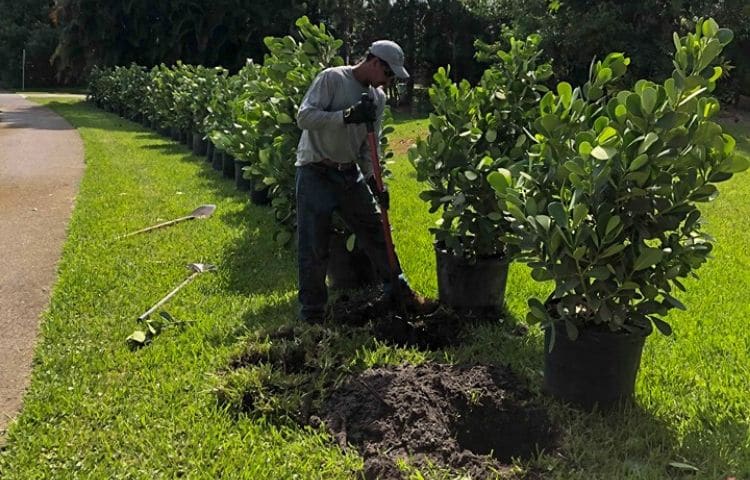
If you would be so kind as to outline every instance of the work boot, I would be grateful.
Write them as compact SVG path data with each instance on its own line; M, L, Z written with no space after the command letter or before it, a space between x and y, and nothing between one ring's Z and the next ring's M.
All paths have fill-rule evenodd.
M425 297L410 289L404 292L401 300L406 310L410 313L421 315L428 315L436 311L439 305L437 301Z

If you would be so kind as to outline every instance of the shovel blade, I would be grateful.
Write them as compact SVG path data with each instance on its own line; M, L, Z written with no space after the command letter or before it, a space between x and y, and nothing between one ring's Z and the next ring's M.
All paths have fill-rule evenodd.
M194 272L202 273L216 270L217 268L215 265L206 263L192 263L187 265L187 268Z
M212 204L205 204L207 205L202 205L197 208L192 212L190 216L194 218L208 218L213 214L216 209L216 205Z

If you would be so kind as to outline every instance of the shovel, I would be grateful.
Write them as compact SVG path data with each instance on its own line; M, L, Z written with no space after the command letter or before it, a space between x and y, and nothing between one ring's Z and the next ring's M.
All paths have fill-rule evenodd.
M216 209L216 205L212 204L205 205L202 205L197 208L190 214L186 216L147 227L137 231L131 232L118 238L122 239L142 233L178 223L186 220L201 219L210 217Z
M391 281L395 298L402 310L404 310L403 299L403 292L401 292L401 285L398 273L398 269L395 252L390 223L387 209L381 207L381 221L386 249L387 256L390 269L390 281ZM376 193L382 193L384 189L380 162L378 156L378 151L373 122L367 122L366 127L371 156L371 160L375 182L378 190ZM367 93L363 93L361 97L361 102L374 102Z
M216 270L216 266L211 264L197 263L192 263L187 265L187 268L193 272L190 276L148 310L140 316L138 317L138 321L142 321L149 317L150 315L170 299L182 288L193 280L198 274Z

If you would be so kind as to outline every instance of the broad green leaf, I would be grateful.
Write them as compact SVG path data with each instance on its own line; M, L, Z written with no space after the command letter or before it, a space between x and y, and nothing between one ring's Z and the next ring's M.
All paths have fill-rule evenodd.
M579 153L582 157L587 158L591 153L593 149L592 145L589 142L585 141L580 144L578 149ZM584 175L584 173L579 173L579 175Z
M584 204L579 204L575 206L573 213L573 228L577 228L580 224L583 219L588 215L588 206Z
M663 253L662 250L655 248L645 247L639 256L636 260L634 264L634 271L639 271L650 267L660 262L663 257Z
M478 175L474 172L470 170L466 170L465 172L464 170L464 175L469 181L473 181L477 179L478 177Z
M542 117L540 121L543 128L548 132L553 132L561 124L560 120L557 115L551 114L547 114Z
M609 148L600 146L596 146L591 152L591 155L595 158L599 160L608 160L612 158L617 153L617 149L613 148Z
M659 331L664 335L668 336L672 334L672 329L670 325L657 317L653 316L649 318Z
M487 177L488 182L493 188L496 192L500 193L504 193L511 184L512 179L511 172L507 169L503 168L499 168L497 171L490 173Z
M567 215L563 206L560 202L553 202L548 205L548 212L555 221L559 226L567 228L568 224L568 219Z
M610 277L611 273L606 266L597 266L589 269L586 273L588 277L597 279L598 280L605 280Z
M639 169L647 163L650 157L646 154L641 154L634 159L629 166L628 170L631 171L635 171Z
M646 87L642 93L641 98L641 104L643 111L647 114L651 114L653 111L656 103L657 97L657 93L655 89L651 87Z
M665 81L664 86L665 90L670 101L670 105L675 105L677 101L678 95L675 85L675 80L672 78L670 78Z
M716 37L724 47L729 44L733 39L734 34L733 34L732 30L724 28L720 28L718 31Z
M653 132L649 132L645 137L638 149L638 154L642 154L646 152L659 138L657 134Z
M277 115L276 120L279 124L290 124L294 122L292 118L287 114L282 112Z
M709 40L705 47L701 52L699 59L699 71L709 66L716 58L721 52L723 48L722 43L716 38Z
M356 236L355 234L352 234L348 236L346 243L346 247L347 251L352 252L354 251Z
M557 86L557 91L559 96L562 101L564 106L566 107L570 106L571 101L572 97L572 87L569 83L565 82L560 82Z
M621 220L619 216L615 215L616 216L611 217L608 222L605 231L605 236L609 234L611 232L621 224Z
M619 119L627 115L627 109L624 105L620 104L615 107L615 116Z
M551 222L551 220L549 216L543 215L537 215L534 217L536 221L542 228L544 230L548 232L550 228Z
M569 160L564 163L564 167L571 172L578 174L576 175L584 176L586 175L585 171L575 162L571 160Z
M551 280L555 277L553 274L547 270L542 268L534 268L531 273L532 278L537 281L541 282Z
M610 68L606 67L600 69L597 75L596 81L598 85L601 85L609 81L612 77L613 72Z
M493 129L488 129L485 134L485 138L487 142L492 143L497 139L497 131Z
M727 168L722 170L728 173L738 173L742 172L746 170L750 167L750 160L746 157L738 154L732 157Z
M700 470L696 467L692 465L682 462L678 462L674 461L667 464L670 466L681 470L685 470L691 472L699 472ZM671 334L671 328L670 326L669 333L665 333L665 335ZM659 327L658 323L656 327Z
M620 252L626 248L626 245L623 243L618 243L620 244L615 244L611 245L604 250L600 256L600 258L606 258L616 254Z
M126 340L137 344L144 344L146 341L146 335L145 331L137 330L132 333L132 334L128 336Z
M683 311L686 311L687 309L685 305L677 299L671 295L665 294L664 297L665 301L673 307Z
M717 34L719 30L719 26L716 21L712 18L707 18L709 19L704 20L702 26L702 32L704 36L709 37L713 37Z
M542 321L547 319L547 313L546 309L540 300L531 297L528 301L528 305L532 314L537 320Z
M598 143L602 145L609 143L617 139L618 132L613 127L607 126L602 130L597 139Z

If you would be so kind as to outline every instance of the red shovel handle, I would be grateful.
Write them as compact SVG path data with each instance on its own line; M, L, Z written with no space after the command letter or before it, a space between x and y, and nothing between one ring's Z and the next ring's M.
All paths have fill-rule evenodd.
M381 218L389 265L390 268L394 291L398 290L398 279L397 266L394 247L388 213L387 209L381 207ZM377 189L379 194L383 192L384 188L382 178L382 172L378 156L378 153L373 123L369 122L367 124L368 140L370 148L373 173Z

